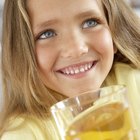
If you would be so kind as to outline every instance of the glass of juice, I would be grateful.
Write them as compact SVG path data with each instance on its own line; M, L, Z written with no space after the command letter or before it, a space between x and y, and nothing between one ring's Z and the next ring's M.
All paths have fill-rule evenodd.
M139 134L138 134L133 115L133 112L131 108L131 105L127 97L127 91L125 86L121 85L115 85L111 86L105 87L99 89L95 91L90 91L86 92L74 97L66 99L62 101L57 103L51 107L51 112L56 124L62 140L139 140L140 138Z

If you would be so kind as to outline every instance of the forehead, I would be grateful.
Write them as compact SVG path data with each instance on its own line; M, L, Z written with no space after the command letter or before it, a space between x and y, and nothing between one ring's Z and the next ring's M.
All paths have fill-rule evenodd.
M102 12L101 4L100 0L28 0L27 3L28 11L32 18L35 16L35 17L40 16L42 16L42 14L46 14L46 15L51 17L54 16L64 15L65 16L72 15L78 12L86 11L87 10L92 9L98 13Z
M103 9L100 2L99 1L101 0L28 0L27 6L33 31L35 32L33 33L39 32L37 31L44 27L42 26L46 26L46 23L50 25L58 23L69 23L73 21L77 21L74 19L77 19L83 17L94 15L96 17L101 17L105 19L104 12L103 14Z

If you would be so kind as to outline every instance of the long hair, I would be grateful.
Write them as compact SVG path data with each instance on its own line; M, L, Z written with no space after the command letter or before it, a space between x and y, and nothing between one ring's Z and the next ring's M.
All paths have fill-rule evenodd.
M24 113L43 117L48 111L50 106L57 101L58 95L54 97L44 85L39 76L39 72L38 71L35 57L34 40L28 14L26 9L25 0L5 0L3 19L3 23L2 44L2 70L3 92L3 108L1 113L0 124L0 135L5 128L5 123L11 116L16 115L24 114Z
M131 64L137 68L140 68L140 17L134 13L133 9L123 0L101 0L106 18L108 22L109 27L111 31L112 37L114 43L114 47L116 47L118 51L117 52L115 55L115 61L117 61L126 63Z
M8 126L8 120L11 116L23 114L36 115L34 116L42 117L46 115L51 105L58 101L63 99L64 97L46 88L41 80L36 61L35 54L35 47L33 35L27 8L26 4L26 0L5 0L3 19L2 47L2 70L3 92L3 109L1 114L0 123L0 136ZM118 50L115 56L115 61L121 61L125 63L130 63L139 68L140 68L140 21L138 17L132 12L131 8L124 3L123 0L101 0L102 4L111 32L114 44L114 45Z

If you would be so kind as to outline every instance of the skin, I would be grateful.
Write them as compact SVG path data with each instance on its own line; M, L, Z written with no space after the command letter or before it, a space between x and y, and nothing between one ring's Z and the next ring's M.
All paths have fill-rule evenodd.
M108 74L112 66L114 55L114 51L112 39L110 31L102 9L100 3L95 0L32 0L28 0L28 11L31 18L31 23L34 36L35 40L35 45L36 57L39 69L41 73L41 77L45 85L50 88L60 93L69 97L80 94L89 90L94 90L100 87L103 82ZM74 72L76 74L71 74Z

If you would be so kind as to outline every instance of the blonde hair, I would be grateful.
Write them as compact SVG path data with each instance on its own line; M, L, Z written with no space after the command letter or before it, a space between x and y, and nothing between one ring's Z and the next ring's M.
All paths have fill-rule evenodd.
M35 57L34 46L34 41L30 24L25 4L25 1L21 0L6 0L4 6L3 25L2 48L2 70L3 92L3 109L1 113L0 124L0 135L2 132L5 128L6 124L5 122L12 116L15 115L25 114L24 113L38 116L42 116L46 114L50 106L57 101L57 95L55 98L44 85L40 79Z
M116 54L115 55L115 61L124 62L124 63L133 64L136 68L140 68L140 18L132 11L131 7L127 4L126 4L124 0L101 0L102 2L102 3L108 24L112 34L112 38L114 43L114 48L115 46L118 50Z
M34 40L30 23L30 19L28 13L26 5L26 0L5 0L3 24L2 47L2 73L4 102L1 116L0 129L0 136L6 128L8 124L8 120L11 116L23 114L29 114L42 117L46 115L51 105L55 103L60 100L66 98L46 88L40 78L35 56L34 44ZM118 50L115 56L115 61L121 61L125 63L132 63L135 67L140 68L140 20L124 2L123 0L101 0L102 4L112 35L114 45Z

